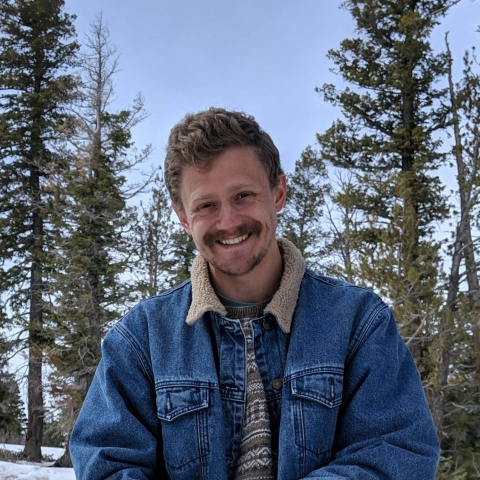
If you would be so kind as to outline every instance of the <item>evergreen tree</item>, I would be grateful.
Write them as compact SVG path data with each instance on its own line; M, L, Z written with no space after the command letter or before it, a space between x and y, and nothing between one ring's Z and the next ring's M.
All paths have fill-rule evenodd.
M197 251L192 237L185 232L179 224L175 224L175 228L171 236L172 246L172 252L173 258L168 271L168 281L169 286L174 286L190 278L190 275L193 262L198 252Z
M1 259L0 290L7 301L5 312L10 324L22 329L25 346L29 348L28 367L28 422L26 434L25 454L30 460L40 461L44 411L42 379L43 350L48 340L44 330L44 312L45 288L50 264L49 254L50 230L48 208L52 195L50 180L54 172L58 174L65 168L63 160L55 152L55 143L59 135L58 130L68 119L64 106L69 101L73 82L70 76L62 73L71 66L77 49L71 17L62 11L64 4L63 0L0 0L0 243Z
M26 420L23 407L23 402L21 398L19 387L14 374L8 372L8 355L10 344L0 331L0 442L9 443L17 443L23 433Z
M342 201L353 202L364 214L364 227L358 230L357 241L360 254L362 276L368 284L391 301L402 333L417 360L426 353L431 320L438 306L435 290L438 281L439 259L439 245L433 239L436 223L444 219L447 211L440 181L434 174L442 159L434 133L444 130L449 109L441 107L447 92L435 85L446 73L445 55L433 53L428 40L433 29L455 1L403 0L392 2L385 0L348 0L343 3L355 19L358 38L343 40L339 50L330 50L329 54L342 78L352 86L340 91L330 84L318 89L326 100L340 106L345 119L337 121L328 131L318 137L324 159L336 167L350 170L355 175L356 185L351 198L343 197ZM426 376L431 366L425 354L425 363L419 366Z
M326 226L329 242L327 268L327 273L332 276L341 278L348 282L361 285L368 284L362 277L359 267L360 262L357 244L359 233L363 226L362 212L358 205L356 194L357 189L351 174L343 175L341 171L335 171L330 175L331 189L326 206L327 213L326 218L327 222Z
M478 250L479 238L475 238L473 233L478 224L473 220L479 218L480 192L480 147L479 142L480 120L480 72L475 72L473 67L478 66L478 60L467 51L464 58L464 65L463 78L456 88L453 82L452 73L452 60L449 46L447 41L447 48L449 59L449 87L453 118L452 122L454 142L452 153L456 163L459 203L457 238L463 247L461 252L464 262L465 275L468 287L468 303L473 315L472 333L474 342L475 367L476 373L474 380L477 389L480 394L480 292Z
M23 404L20 393L19 387L14 374L10 373L5 369L0 372L0 441L6 443L17 443L18 439L22 438L26 418L24 413Z
M320 89L326 100L340 106L345 117L318 138L324 159L338 169L349 172L352 180L333 196L334 202L345 212L351 208L362 217L348 221L350 244L358 261L353 271L363 284L374 289L391 303L399 328L414 356L425 384L443 451L437 478L466 479L478 475L479 413L476 377L478 369L475 345L478 319L478 264L472 220L478 215L478 78L466 66L463 86L454 88L450 77L450 88L439 88L440 80L449 79L449 53L434 55L428 41L431 31L456 1L349 1L343 4L352 14L357 24L358 38L343 41L340 49L329 54L349 87L341 91L328 84ZM436 169L446 163L438 138L451 126L455 145L451 157L457 169L459 207L454 217L456 227L450 249L441 251L437 225L446 220L449 210ZM442 272L449 267L448 279ZM442 252L448 257L442 261Z
M100 15L92 25L81 59L80 83L75 110L75 118L71 132L65 132L71 144L71 167L64 177L64 182L57 185L56 222L62 237L56 260L55 305L52 313L56 321L55 330L56 342L49 351L49 360L54 367L51 392L60 416L60 424L68 438L101 357L101 341L106 332L128 307L130 300L130 289L121 276L126 272L131 248L126 242L126 236L131 228L133 210L126 202L141 186L128 186L126 175L133 167L144 160L151 151L148 147L138 155L133 148L131 129L145 117L142 97L137 97L131 108L112 113L109 107L113 99L113 87L112 78L117 70L116 50L110 45L109 33ZM56 463L57 466L70 466L71 462L68 449Z
M159 173L155 178L154 186L152 190L152 197L146 206L140 203L140 220L134 231L134 236L131 245L135 253L131 267L131 273L136 279L135 291L139 299L149 298L159 293L170 285L169 274L176 262L172 252L173 248L174 233L179 229L171 218L172 210L170 206L169 196L162 177Z
M453 213L455 228L452 244L449 250L450 273L448 278L446 299L436 343L436 381L432 388L432 412L438 434L445 452L439 471L439 478L471 478L477 474L480 463L480 380L480 293L475 245L478 241L473 234L475 224L472 219L477 216L480 196L480 157L478 137L480 122L480 75L473 71L474 62L468 52L465 56L463 78L457 85L453 80L451 51L446 37L449 70L448 75L449 92L452 111L452 126L454 143L452 151L458 186L458 204ZM466 279L466 285L462 286L462 277Z
M287 193L287 200L284 208L278 218L280 231L283 236L294 243L301 252L306 261L308 267L318 271L325 260L327 253L327 235L323 227L323 212L325 204L325 197L330 190L325 166L318 153L308 146L302 153L300 158L296 161L294 173L288 176Z
M183 229L172 215L169 194L161 175L157 173L152 191L152 196L147 205L140 204L140 217L130 244L134 253L130 266L130 274L136 279L134 289L137 299L144 299L153 296L190 278L190 274L193 261L197 253L193 239Z

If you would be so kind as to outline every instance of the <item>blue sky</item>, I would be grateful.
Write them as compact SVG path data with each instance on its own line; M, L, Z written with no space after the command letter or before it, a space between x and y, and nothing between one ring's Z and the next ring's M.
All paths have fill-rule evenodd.
M150 115L133 133L138 147L151 143L155 150L150 160L155 164L163 163L164 150L170 128L187 112L200 110L212 105L245 111L255 116L277 145L286 171L292 171L295 161L306 146L315 143L315 132L325 131L340 113L325 102L313 89L326 82L339 83L340 79L329 71L333 64L325 57L329 49L338 47L341 40L354 35L354 25L347 11L338 8L341 2L335 0L66 0L66 10L77 15L76 26L80 42L97 14L101 11L110 31L112 44L116 46L120 55L120 70L115 77L117 100L113 108L126 107L138 92L143 92ZM436 50L444 49L444 32L450 30L450 40L459 68L463 50L479 43L480 37L476 30L480 22L480 1L464 0L452 8L444 23L434 32L433 43Z

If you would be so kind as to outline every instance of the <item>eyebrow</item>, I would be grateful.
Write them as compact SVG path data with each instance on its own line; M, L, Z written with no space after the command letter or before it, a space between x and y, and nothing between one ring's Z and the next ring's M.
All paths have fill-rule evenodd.
M227 189L231 192L238 190L242 190L248 188L254 187L256 185L253 183L244 183L246 184L235 185ZM195 203L206 199L210 199L212 198L211 194L204 194L194 198L191 203Z

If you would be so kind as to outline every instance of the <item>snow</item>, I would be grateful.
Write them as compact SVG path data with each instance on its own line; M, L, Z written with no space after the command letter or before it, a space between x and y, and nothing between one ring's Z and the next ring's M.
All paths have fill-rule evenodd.
M0 480L75 480L75 475L72 468L68 468L50 467L51 463L38 464L21 461L16 463L0 461ZM42 447L42 454L51 456L55 459L60 457L63 452L63 448L46 447ZM17 452L24 449L23 445L0 444L0 448Z
M49 447L42 446L42 454L50 456L55 460L59 458L63 454L64 450L63 448ZM9 450L15 452L19 452L24 450L24 445L12 444L8 444L0 443L0 449L4 449Z
M45 466L23 463L13 463L0 461L0 479L5 480L75 480L75 475L72 468L45 467Z

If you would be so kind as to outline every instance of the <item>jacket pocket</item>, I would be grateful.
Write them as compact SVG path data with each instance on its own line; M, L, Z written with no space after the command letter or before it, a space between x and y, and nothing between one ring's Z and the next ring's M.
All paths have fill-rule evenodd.
M156 394L157 414L162 423L163 453L165 462L171 467L178 468L209 454L208 423L209 388L200 386L168 386L157 387Z
M295 442L297 446L308 450L318 455L331 450L334 438L339 407L342 400L343 373L325 371L324 372L308 374L292 378L291 383L291 390L294 397L294 416Z

